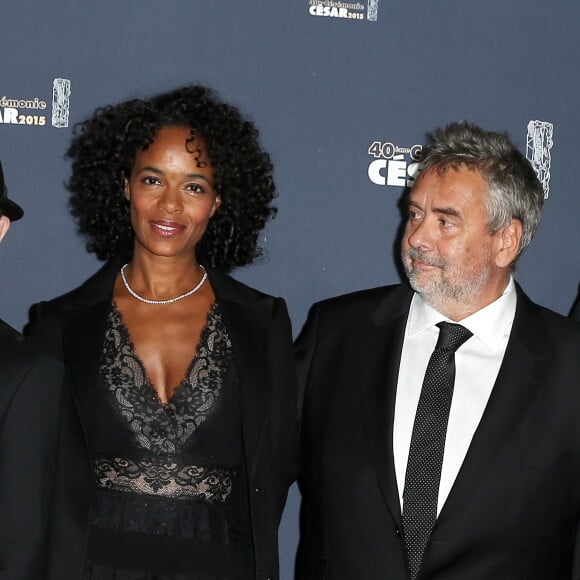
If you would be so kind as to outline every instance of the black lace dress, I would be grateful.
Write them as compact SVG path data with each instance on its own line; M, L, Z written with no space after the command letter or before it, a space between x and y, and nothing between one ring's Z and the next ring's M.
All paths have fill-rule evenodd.
M189 370L167 405L161 403L135 350L120 314L113 303L108 319L100 371L106 388L96 407L95 464L96 484L85 574L85 580L240 580L252 577L251 542L241 467L242 463L240 395L232 358L231 344L218 305L212 307Z

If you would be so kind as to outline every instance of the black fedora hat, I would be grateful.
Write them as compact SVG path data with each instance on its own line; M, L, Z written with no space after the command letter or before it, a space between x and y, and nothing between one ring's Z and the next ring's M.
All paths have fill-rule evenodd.
M24 212L20 206L7 197L7 189L5 184L1 161L0 162L0 215L6 215L12 222L21 219Z

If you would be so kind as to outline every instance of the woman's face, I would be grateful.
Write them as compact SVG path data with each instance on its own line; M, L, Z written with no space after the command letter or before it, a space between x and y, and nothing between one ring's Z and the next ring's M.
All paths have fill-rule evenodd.
M135 252L145 252L153 255L171 257L194 256L195 248L202 237L209 221L221 203L221 199L215 192L213 185L213 169L206 150L204 139L185 126L171 126L160 129L151 145L145 150L138 152L130 176L125 182L125 196L130 202L130 217L135 236Z

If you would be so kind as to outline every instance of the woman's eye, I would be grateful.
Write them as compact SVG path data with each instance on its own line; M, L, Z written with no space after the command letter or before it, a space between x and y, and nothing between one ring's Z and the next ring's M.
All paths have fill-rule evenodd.
M200 184L194 183L186 185L186 189L191 193L202 193L205 191L203 187Z
M143 183L144 183L147 185L155 185L159 183L159 181L156 177L152 176L148 176L143 179Z

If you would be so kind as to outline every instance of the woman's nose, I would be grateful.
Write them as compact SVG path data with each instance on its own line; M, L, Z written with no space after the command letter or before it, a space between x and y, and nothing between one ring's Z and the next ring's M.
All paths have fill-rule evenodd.
M162 196L159 198L158 207L168 213L173 213L180 212L182 209L181 197L178 190L175 187L167 186L164 191Z

